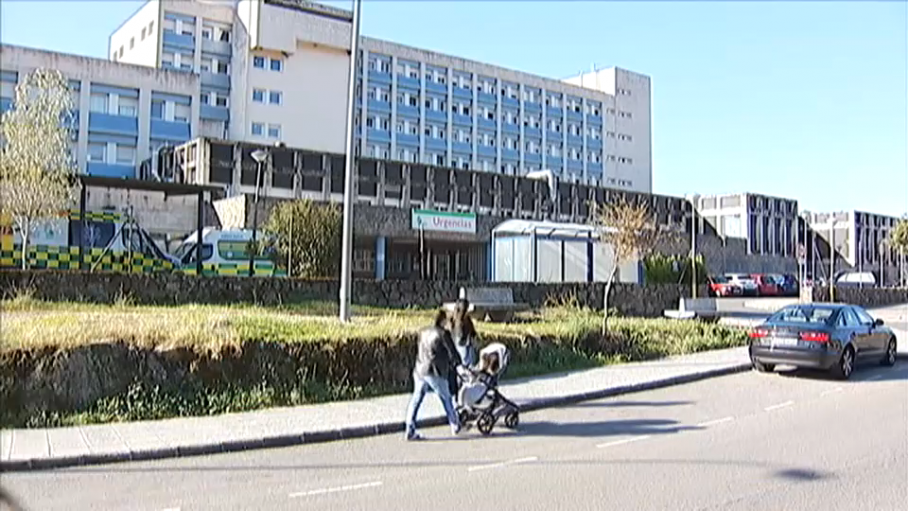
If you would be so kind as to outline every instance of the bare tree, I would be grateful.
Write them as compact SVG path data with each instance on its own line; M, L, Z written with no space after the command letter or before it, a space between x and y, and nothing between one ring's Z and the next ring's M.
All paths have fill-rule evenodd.
M659 241L660 231L654 216L645 202L632 202L620 197L616 202L592 205L593 218L599 232L600 241L613 250L613 265L607 280L603 298L602 332L604 336L608 331L609 298L614 279L618 274L620 266L634 258L641 259L653 251Z
M25 76L17 86L14 106L0 118L0 211L12 219L21 236L22 269L28 266L28 247L29 237L37 222L54 217L72 204L74 190L72 180L75 167L70 151L73 126L73 105L67 81L59 71L40 69Z

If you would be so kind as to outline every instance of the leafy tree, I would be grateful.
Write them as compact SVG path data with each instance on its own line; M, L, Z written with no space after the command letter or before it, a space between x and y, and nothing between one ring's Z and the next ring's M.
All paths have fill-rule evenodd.
M342 231L342 217L340 209L335 205L316 204L308 199L281 202L273 210L264 228L265 233L272 239L279 264L287 268L290 276L305 278L321 278L336 277L339 271Z
M21 236L22 269L26 269L29 237L37 222L52 218L72 204L74 193L72 179L75 167L70 151L73 126L73 105L67 81L59 71L40 69L25 76L16 87L15 102L12 109L4 113L0 121L0 211L12 219Z
M896 225L890 233L889 240L889 244L901 254L908 253L908 217L903 217Z
M623 198L615 202L592 205L594 223L598 226L600 240L613 250L613 266L609 274L603 298L602 332L604 336L608 331L609 297L613 282L618 273L619 267L634 258L643 259L655 249L660 235L660 230L654 216L645 202L630 202Z
M653 253L644 259L644 272L646 284L685 284L690 285L692 276L690 255L667 255L659 253ZM705 262L702 256L698 255L696 259L696 276L699 284L706 284L708 273Z

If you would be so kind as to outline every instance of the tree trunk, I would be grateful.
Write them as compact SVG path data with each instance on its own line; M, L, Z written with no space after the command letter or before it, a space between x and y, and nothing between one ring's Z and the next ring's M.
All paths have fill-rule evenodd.
M618 270L618 264L616 263L613 268L606 283L603 299L603 312L601 333L603 338L608 332L609 297L612 285Z
M28 270L28 259L27 255L28 247L28 237L30 222L26 220L20 223L21 251L21 266L22 270Z

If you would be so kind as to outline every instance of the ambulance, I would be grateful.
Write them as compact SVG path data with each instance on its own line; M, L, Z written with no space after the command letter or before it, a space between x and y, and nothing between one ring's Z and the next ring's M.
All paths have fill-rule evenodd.
M248 276L250 267L247 247L252 238L252 230L223 230L212 228L202 228L202 274L212 276ZM179 260L180 271L189 274L197 274L196 260L198 241L198 233L194 232L185 238L174 252L174 256ZM278 267L273 260L273 253L255 256L254 265L254 276L278 277L287 275L286 270ZM257 240L264 240L264 234L259 231Z

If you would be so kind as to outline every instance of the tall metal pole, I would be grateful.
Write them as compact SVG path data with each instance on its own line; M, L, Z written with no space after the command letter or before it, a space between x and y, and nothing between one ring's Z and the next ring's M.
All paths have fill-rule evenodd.
M835 233L834 229L835 225L835 219L830 219L830 238L829 242L830 262L830 272L828 285L829 289L829 302L835 302Z
M349 322L351 314L352 262L353 240L353 205L354 171L355 167L354 156L354 131L355 97L357 78L359 51L360 20L361 0L354 0L354 4L351 35L350 62L348 80L348 96L347 100L345 177L344 188L343 221L340 290L339 294L340 304L339 319L343 322Z
M697 289L696 256L696 244L697 222L697 215L693 200L691 200L692 214L691 245L692 287L692 298L697 298Z
M258 251L257 242L258 213L261 181L262 175L262 169L263 161L258 161L257 165L256 182L254 198L251 246L249 252L249 275L250 277L254 276L255 253Z

